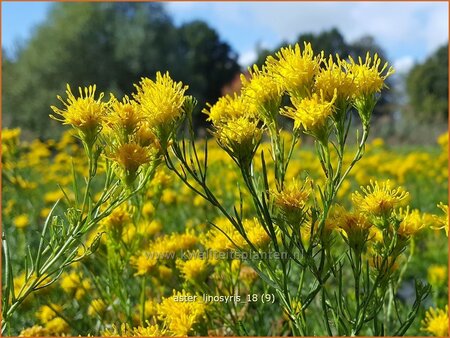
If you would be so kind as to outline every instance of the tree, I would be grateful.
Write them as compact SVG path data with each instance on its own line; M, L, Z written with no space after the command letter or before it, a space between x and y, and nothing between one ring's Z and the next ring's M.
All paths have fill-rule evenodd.
M420 123L439 122L447 121L448 111L448 43L438 49L422 63L414 66L411 70L407 77L406 84L406 88L411 109L410 113L415 120Z
M64 92L67 82L74 88L96 83L99 91L112 92L118 96L134 91L133 83L137 83L142 76L153 77L156 71L169 71L174 79L183 81L190 85L190 93L195 94L199 97L201 106L203 100L214 101L219 94L220 88L235 74L237 67L236 57L229 46L222 42L216 32L203 23L188 24L180 28L175 27L161 3L58 3L53 5L47 21L38 28L28 43L18 53L15 60L3 66L3 86L4 90L3 111L6 116L10 117L11 125L25 127L45 137L54 135L59 125L53 123L49 129L50 104L56 104L56 95ZM217 76L210 74L216 72Z

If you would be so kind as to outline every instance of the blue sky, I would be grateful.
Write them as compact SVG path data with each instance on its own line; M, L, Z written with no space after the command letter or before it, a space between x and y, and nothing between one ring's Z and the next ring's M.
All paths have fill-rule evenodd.
M422 2L226 2L168 2L165 6L177 25L197 18L203 20L218 31L221 37L226 41L239 53L241 64L246 65L254 61L256 45L271 48L277 46L282 40L293 41L301 32L319 32L336 26L350 42L364 35L371 34L386 51L390 59L400 71L408 69L413 63L422 61L439 46L448 41L448 2ZM45 20L46 14L51 5L47 2L2 2L2 45L8 51L13 51L16 43L25 42L36 26Z

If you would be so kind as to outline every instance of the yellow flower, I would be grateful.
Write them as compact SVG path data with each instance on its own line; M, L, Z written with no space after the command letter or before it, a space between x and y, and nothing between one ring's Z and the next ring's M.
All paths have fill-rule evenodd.
M163 328L159 328L158 325L150 325L147 321L147 326L145 327L140 326L136 327L130 328L128 324L122 323L119 331L113 323L112 328L101 332L101 336L110 337L116 337L120 336L125 337L158 337L167 336L167 331Z
M312 84L314 76L316 75L319 70L322 55L314 56L311 44L305 42L303 52L300 48L299 44L296 44L293 49L290 45L276 53L276 58L269 56L266 61L266 66L268 71L274 78L283 90L287 91L295 96L302 96L301 94L308 91Z
M279 208L282 217L287 221L291 223L299 222L304 214L307 202L312 190L308 180L306 180L301 186L298 181L292 180L292 183L285 185L284 189L280 192L272 191L272 194L274 198L274 203L277 208Z
M153 216L155 211L155 208L151 201L146 201L148 202L145 202L142 208L142 214L149 218Z
M33 325L32 327L26 328L22 330L19 334L19 337L41 337L48 336L49 334L48 330L45 328L41 326L37 325Z
M60 335L67 332L69 330L69 326L67 322L62 318L58 317L56 317L45 324L46 329L51 333L49 334L53 336L56 335Z
M323 91L325 99L331 101L334 96L336 90L338 99L347 100L353 96L355 92L355 86L353 78L350 73L346 71L347 65L346 61L340 59L339 55L336 55L337 60L336 64L330 54L328 61L324 61L325 67L320 70L315 80L315 91L319 92Z
M115 154L113 158L123 169L130 173L134 173L138 170L140 166L145 164L149 162L151 158L148 149L134 143L127 143L118 147Z
M402 220L397 231L399 235L406 237L412 236L420 230L425 226L422 215L420 213L418 209L410 210L408 205L407 206L406 210L400 209L398 215Z
M380 185L377 181L371 181L370 185L366 187L361 187L363 195L358 192L352 193L352 200L354 205L359 211L377 216L386 216L408 196L408 192L404 191L401 187L395 189L391 188L390 180L384 182Z
M114 232L118 234L122 234L122 229L131 221L130 212L125 204L123 204L113 210L110 215L103 219L102 224L105 230Z
M194 258L184 261L180 259L177 260L176 264L182 275L185 280L190 281L199 281L203 280L206 276L207 268L208 270L208 265L206 260L199 257L194 257Z
M220 146L232 156L240 160L247 161L251 159L255 151L261 140L263 131L262 129L258 127L258 121L242 116L238 118L229 120L225 123L218 126L215 132L215 135Z
M172 80L168 72L163 75L159 72L156 73L156 82L148 78L142 78L139 85L135 85L137 92L134 97L140 105L144 116L151 126L155 128L159 128L169 124L181 117L183 113L183 105L185 101L185 93L189 86L184 86L182 82L176 82Z
M143 276L148 274L157 263L157 261L156 257L152 257L150 253L146 252L144 252L136 256L131 256L130 261L131 265L138 271L134 274L137 276Z
M221 217L214 220L215 225L223 231L220 231L216 228L214 228L207 232L202 242L205 247L209 249L214 251L223 252L236 249L232 241L238 246L242 248L247 244L244 239L234 227L228 219L224 217ZM231 238L231 242L227 237L227 236ZM221 232L225 232L225 235Z
M243 74L241 74L241 81L243 86L242 95L250 100L255 107L252 109L260 113L264 116L266 123L270 122L275 118L281 99L280 90L279 86L263 66L261 71L256 64L253 68L249 68L249 73L251 78L249 82Z
M244 116L250 118L254 118L256 115L255 105L247 97L243 96L238 96L235 92L234 96L227 95L219 98L217 102L213 105L207 104L208 109L204 109L201 111L209 116L207 120L212 122L216 126L217 126L231 119L236 119Z
M332 215L332 221L334 225L343 230L346 234L349 241L351 245L361 245L367 240L369 233L369 229L373 226L368 220L365 215L357 212L351 212L346 210L340 206L336 206L336 207Z
M449 335L448 328L449 319L448 316L448 306L446 305L444 310L436 308L437 309L431 308L425 313L425 318L422 322L422 326L421 330L429 333L435 336L440 337L445 337Z
M89 316L100 315L105 311L106 307L106 306L105 302L101 299L100 298L98 299L93 299L90 304L88 308L87 312Z
M30 223L29 217L26 214L22 214L15 217L14 216L13 222L15 226L19 229L23 229L27 227Z
M294 107L286 107L280 111L281 114L291 118L294 120L294 130L298 130L302 126L305 130L314 132L322 129L325 125L328 117L332 115L334 111L334 107L333 105L337 97L336 93L335 91L331 101L327 101L324 97L322 92L320 92L320 96L314 92L310 98L298 99L295 97L291 97L291 101Z
M67 83L67 88L66 92L67 96L67 103L58 95L58 99L64 104L65 108L61 109L51 105L51 108L58 117L51 115L52 118L65 124L69 124L83 132L84 134L92 137L99 131L105 118L107 109L107 103L102 102L104 94L100 93L99 97L95 99L96 86L95 85L83 88L79 87L79 98L75 97L71 90L70 86Z
M381 61L377 54L375 54L372 59L368 51L364 64L360 56L357 64L349 55L350 63L348 68L353 77L356 88L355 95L357 97L370 95L380 91L385 85L384 83L387 77L394 73L394 69L390 66L387 70L388 63L386 61L380 70ZM382 73L387 69L385 74Z
M257 218L247 219L243 220L243 226L246 232L249 241L258 249L265 247L271 240L268 234L261 224Z
M427 273L428 277L428 281L431 285L436 286L442 285L446 284L447 276L447 266L443 265L431 265L428 269Z
M444 215L440 217L436 216L434 216L435 221L437 224L438 225L432 228L438 229L440 229L444 228L447 236L448 238L449 220L448 205L446 205L441 202L436 206L444 212Z
M182 292L174 292L172 297L164 298L161 303L157 306L158 318L165 323L172 334L176 336L186 336L193 333L196 324L200 323L204 316L205 316L206 304L197 299L193 301L183 301L190 296L195 297L183 290Z
M117 98L112 97L110 108L110 112L106 118L106 122L109 127L113 129L117 129L119 131L123 131L125 136L128 136L132 134L137 130L144 118L141 110L138 104L134 100L130 100L128 96L125 96L121 102L116 99Z
M70 294L75 294L75 298L78 300L84 296L87 291L90 291L91 287L89 280L82 278L84 277L77 272L73 271L69 273L66 272L61 275L60 286L65 293Z
M51 304L51 306L47 305L45 305L41 306L36 314L36 316L40 321L40 322L44 324L57 317L59 312L60 313L62 312L62 308L60 305L56 304Z
M187 250L192 248L197 244L198 240L195 234L188 232L180 234L176 233L159 237L154 241L150 245L150 252L155 255L160 255L162 256L166 254L174 253L180 250Z

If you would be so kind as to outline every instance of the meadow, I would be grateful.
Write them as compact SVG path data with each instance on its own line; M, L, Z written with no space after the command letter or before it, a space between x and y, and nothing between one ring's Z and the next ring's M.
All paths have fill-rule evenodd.
M235 116L230 107L243 108L241 98L228 96L205 110L213 124L213 138L197 139L189 123L195 100L184 95L184 86L159 73L155 80L143 79L132 99L112 100L107 104L95 96L95 87L89 87L76 98L68 87L65 109L53 108L61 122L73 126L58 139L22 141L20 129L2 130L3 334L27 336L63 335L142 336L232 335L237 336L304 335L447 335L448 183L448 134L441 135L431 147L389 145L379 138L368 138L370 115L386 75L376 58L351 63L327 61L323 56L313 57L306 50L286 49L267 62L268 71L255 68L250 81L243 79L243 91L263 117ZM316 90L323 72L331 71L319 95L297 90L300 85L281 71L286 61L295 64L295 58L301 59L300 66L329 62L327 67L313 69L309 85ZM295 123L282 131L271 111L278 113L282 95L288 95L297 110L286 108L281 112ZM373 92L358 94L364 83L341 96L361 75L360 69L367 71L363 77ZM351 83L333 82L328 91L335 70L343 73L337 79L353 76ZM104 121L96 121L96 109L110 111ZM283 86L266 84L282 75ZM306 119L303 115L306 103L314 108ZM164 101L158 109L149 107L158 100ZM148 115L155 119L147 125Z

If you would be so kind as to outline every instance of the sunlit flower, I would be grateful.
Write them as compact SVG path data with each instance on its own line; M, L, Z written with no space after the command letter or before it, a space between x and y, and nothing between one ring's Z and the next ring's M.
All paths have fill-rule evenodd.
M48 330L45 328L39 325L34 325L32 326L24 329L19 333L19 337L41 337L48 336L49 334Z
M389 180L382 183L381 185L377 182L372 182L366 187L361 187L363 194L356 192L352 194L352 200L355 207L362 212L377 216L383 216L387 215L404 200L408 197L408 192L404 191L401 187L397 188L392 188Z
M293 180L285 185L283 190L279 192L277 191L272 191L271 193L274 198L274 203L280 211L283 218L292 224L296 222L300 222L301 219L304 214L307 203L312 190L308 180L307 180L301 184L297 181Z
M56 317L45 324L46 329L51 333L49 334L53 336L56 335L60 335L68 332L69 328L69 324L62 318L60 317Z
M340 206L336 206L332 214L331 219L335 226L343 230L347 236L350 246L354 247L358 246L360 249L367 240L370 233L369 231L372 225L364 214L357 212L351 212L346 210Z
M270 241L270 238L266 230L262 226L257 218L250 219L245 219L242 223L249 241L254 245L256 249L264 248ZM245 247L248 247L247 243Z
M185 86L180 82L176 82L172 80L168 72L163 75L159 72L157 72L155 81L148 78L142 78L139 85L135 85L137 92L134 97L141 107L144 116L151 126L157 128L167 125L181 117L183 113L183 106L185 99L185 93L189 86Z
M25 214L22 214L15 217L14 216L13 223L17 229L23 229L27 227L30 223L29 217Z
M432 227L436 229L440 229L444 228L447 236L448 236L449 222L449 216L448 209L448 205L446 205L441 202L436 206L444 212L444 215L442 216L434 216L435 221L437 225L437 226Z
M442 285L446 284L448 274L447 273L447 266L443 265L431 265L428 269L427 271L428 281L431 285L436 286Z
M138 276L145 276L156 266L157 262L157 258L152 256L152 253L147 252L143 252L138 255L130 257L130 263L134 268L136 271L135 275Z
M67 96L67 103L58 95L58 99L64 104L65 108L61 109L51 105L52 110L59 116L51 115L52 118L65 124L69 124L78 129L82 132L88 143L93 142L103 123L107 112L107 103L102 101L104 95L102 92L96 100L95 95L96 87L95 85L83 88L79 87L79 97L75 97L71 90L70 86L67 83L67 88L66 92Z
M322 91L326 100L331 101L334 96L336 91L338 99L347 100L353 96L355 92L355 84L352 75L346 70L347 66L346 61L340 59L339 55L336 55L337 62L334 61L332 56L330 54L328 61L324 61L325 67L320 70L315 79L315 91L320 92Z
M334 111L334 107L333 105L336 99L336 91L330 102L326 100L321 91L320 95L314 92L310 98L298 99L295 97L291 97L291 100L294 107L285 107L280 113L293 119L294 121L294 130L298 130L301 126L307 131L315 132L319 130L325 126L328 117L332 115Z
M51 306L47 305L44 305L40 307L36 314L36 316L40 321L40 322L44 324L57 317L59 312L60 313L62 312L62 308L60 305L56 304L51 304Z
M125 96L122 101L122 102L114 98L111 100L110 109L110 113L107 115L106 120L109 127L117 130L118 131L123 132L124 136L126 137L132 134L140 125L144 118L142 111L140 107L134 100L130 100L128 96ZM125 142L129 140L126 138Z
M217 127L215 134L218 142L222 148L226 150L236 158L242 160L250 160L261 140L263 131L258 125L258 121L242 116L236 119L232 119Z
M199 257L194 257L190 259L185 261L179 259L176 263L178 268L180 271L184 279L188 281L198 281L204 279L206 276L208 265L206 260Z
M87 312L89 316L101 315L105 310L107 306L103 300L99 298L100 299L93 299L90 304L88 308Z
M448 312L448 306L445 306L445 309L431 308L425 313L425 318L422 322L422 326L421 330L429 333L435 336L440 337L445 337L449 335L448 328L449 321Z
M269 75L264 67L260 70L255 64L253 68L249 68L250 80L247 80L245 76L241 74L241 79L243 87L242 91L242 95L248 98L255 106L254 110L261 114L266 123L270 123L278 112L278 107L281 101L280 88L278 84L274 81L273 77Z
M350 57L350 61L349 70L352 75L356 87L355 96L365 96L380 92L385 85L386 78L394 73L394 69L390 66L387 70L388 62L384 63L380 70L381 61L377 54L375 54L372 59L368 51L365 61L363 62L361 57L358 58L358 64Z
M182 292L174 292L173 296L163 299L161 303L157 306L158 318L163 321L171 332L176 336L186 336L193 332L195 325L201 322L205 314L206 304L199 300L193 301L184 301L183 298L191 295L183 290Z
M213 106L207 103L207 107L201 111L209 116L207 120L212 122L216 126L217 126L231 119L236 119L242 117L255 118L256 114L255 106L252 101L248 98L242 95L237 95L235 92L234 96L226 95L219 98L217 102Z
M293 48L290 46L283 48L275 54L276 57L269 56L266 61L266 66L268 71L274 78L283 90L287 91L295 96L302 96L301 94L308 91L313 82L313 79L319 70L320 66L321 55L315 57L310 43L305 43L302 51L298 43Z
M409 206L405 209L400 209L398 213L398 217L402 219L399 226L397 230L398 234L405 237L413 236L414 235L425 226L423 218L418 209L413 209L415 210L410 210Z

